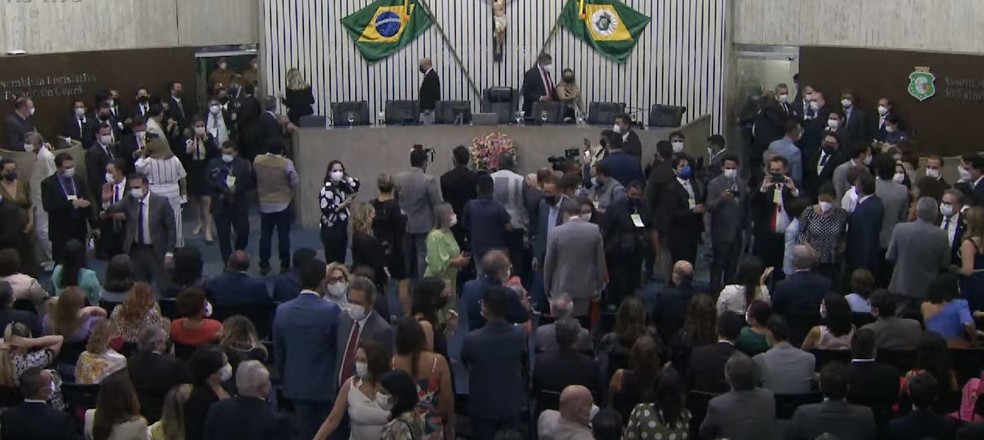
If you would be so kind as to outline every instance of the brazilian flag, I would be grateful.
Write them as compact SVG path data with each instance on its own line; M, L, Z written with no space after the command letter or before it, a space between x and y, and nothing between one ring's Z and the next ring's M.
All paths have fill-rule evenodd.
M418 37L432 25L432 20L429 14L421 7L417 6L417 0L378 0L350 15L342 18L341 23L355 41L356 45L366 60L373 62L381 60L392 54Z
M568 0L560 16L560 25L587 42L607 57L617 62L622 63L629 57L641 34L649 23L651 19L635 10L618 0Z

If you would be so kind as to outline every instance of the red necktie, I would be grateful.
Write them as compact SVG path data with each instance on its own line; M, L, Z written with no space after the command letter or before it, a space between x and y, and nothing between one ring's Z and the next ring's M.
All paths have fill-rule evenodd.
M548 99L552 99L553 92L554 88L554 86L550 77L550 73L544 72L544 77L546 84L547 89L546 91L546 95Z
M342 364L340 369L339 384L342 384L343 382L354 374L355 366L355 358L358 347L358 343L361 330L361 326L359 322L354 322L350 337L346 346Z

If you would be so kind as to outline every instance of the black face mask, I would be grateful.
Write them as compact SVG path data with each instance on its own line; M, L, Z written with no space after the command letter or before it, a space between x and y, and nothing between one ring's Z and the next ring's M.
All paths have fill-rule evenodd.
M137 98L137 99L140 104L145 104L149 102L149 97L145 96L141 96Z
M103 121L109 120L110 116L109 114L99 114L99 119Z
M570 83L574 82L574 77L572 76L564 76L563 79L566 82Z
M226 104L228 101L229 100L228 97L223 97L225 96L218 98L218 101L222 104Z
M832 154L836 149L833 145L829 144L823 144L822 147L823 152L827 154Z
M544 199L548 204L549 205L555 205L557 202L557 196L545 196Z

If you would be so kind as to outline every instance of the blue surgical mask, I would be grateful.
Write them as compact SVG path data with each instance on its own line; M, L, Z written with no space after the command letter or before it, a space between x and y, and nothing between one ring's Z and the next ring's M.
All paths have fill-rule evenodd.
M683 168L684 169L679 170L678 175L679 178L686 180L690 179L692 176L693 172L692 168L688 165Z
M222 154L221 160L226 163L231 163L233 160L233 156L229 154Z

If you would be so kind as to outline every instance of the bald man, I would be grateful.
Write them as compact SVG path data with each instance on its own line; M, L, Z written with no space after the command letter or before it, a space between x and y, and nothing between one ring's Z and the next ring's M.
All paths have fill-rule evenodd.
M419 61L419 72L425 76L420 87L418 99L419 105L421 122L426 125L433 124L435 119L434 111L436 107L437 102L441 100L441 93L440 80L437 72L433 70L432 61L428 58L424 58Z
M235 251L229 258L225 272L208 280L204 285L209 301L217 308L225 306L265 305L272 305L273 303L264 281L247 273L250 266L250 256L244 251Z
M559 411L551 410L546 410L539 416L537 429L541 440L594 440L593 434L589 426L591 419L600 409L595 405L590 391L585 387L578 385L573 385L565 388L560 395Z
M697 293L693 285L694 272L693 265L685 260L680 260L673 265L670 285L660 289L656 293L654 307L651 315L658 324L660 334L672 335L682 328L687 309L692 297Z

